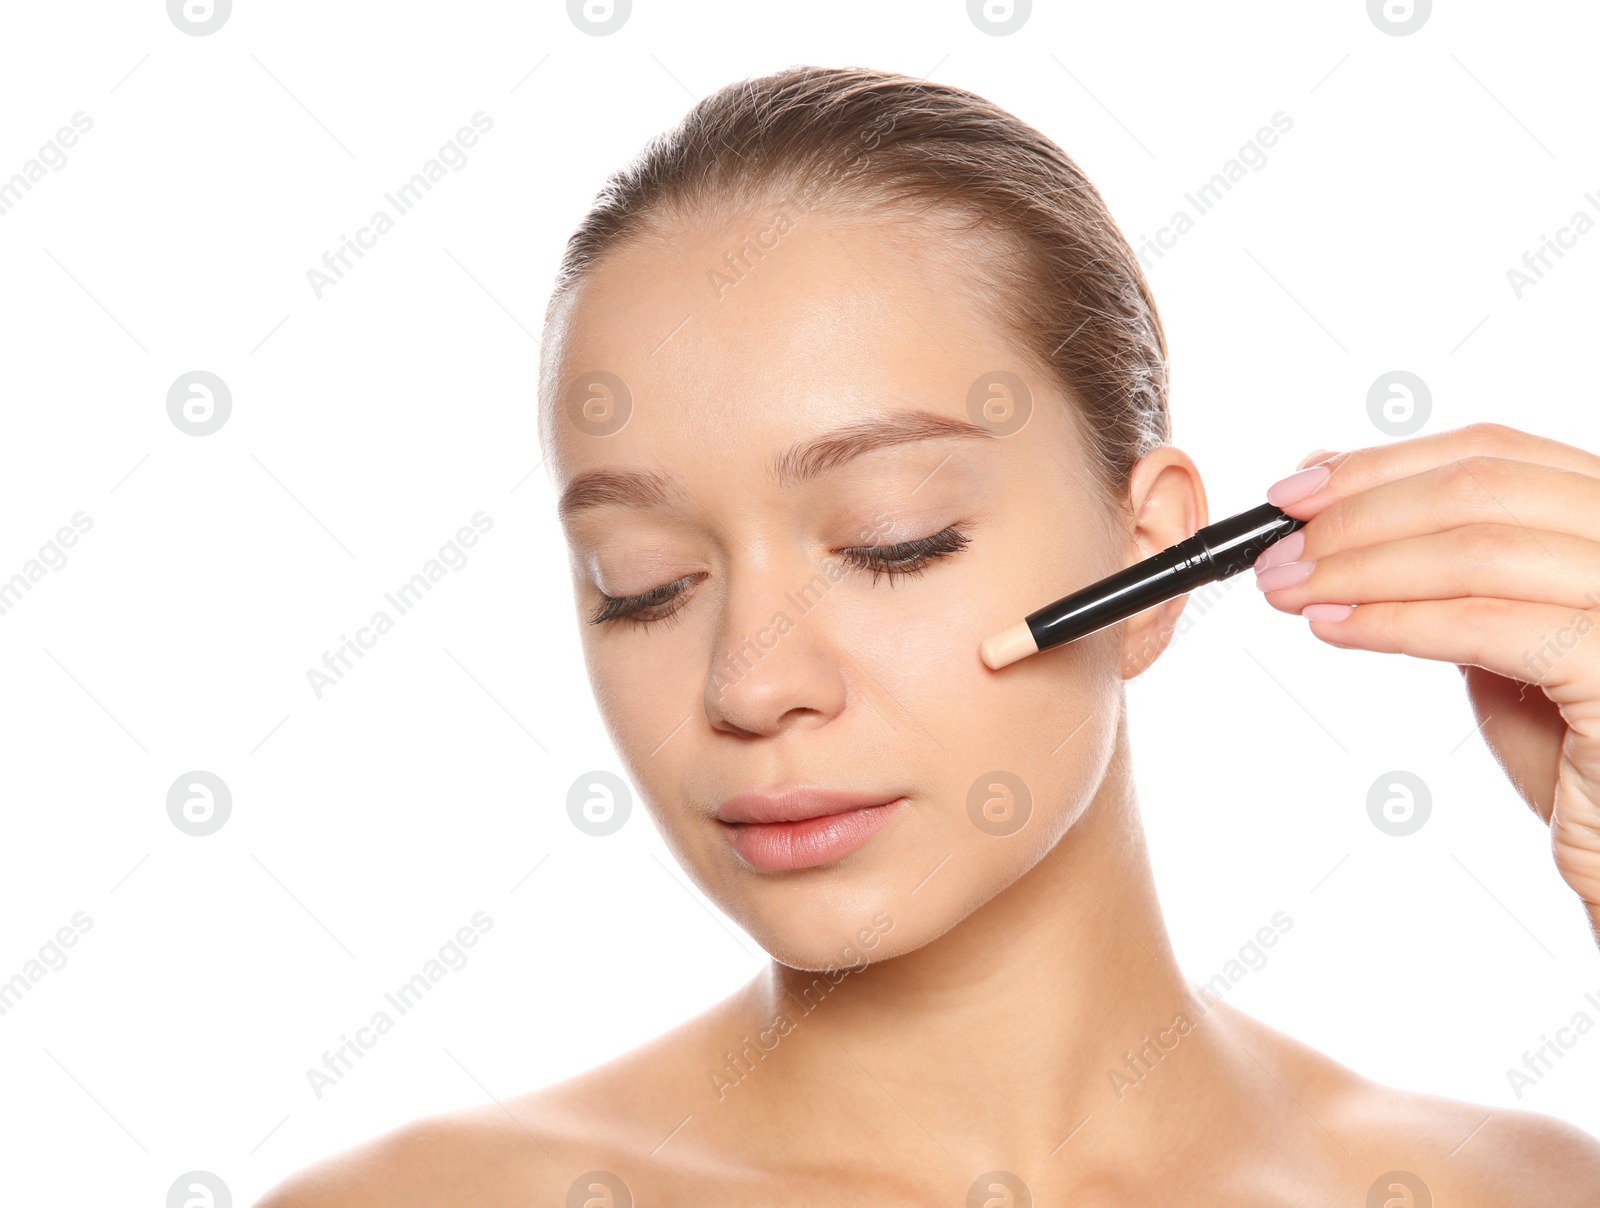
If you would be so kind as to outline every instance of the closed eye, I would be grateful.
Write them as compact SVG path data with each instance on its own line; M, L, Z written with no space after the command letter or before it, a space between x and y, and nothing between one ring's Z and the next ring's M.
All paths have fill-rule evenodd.
M920 575L933 563L961 551L970 541L970 536L953 524L930 536L892 545L849 547L837 551L845 560L858 568L872 571L872 586L881 575L888 575L891 585L901 576ZM689 588L707 576L703 571L633 596L613 597L602 594L601 603L588 618L591 624L625 622L631 626L646 627L673 617L687 602Z
M966 546L971 539L954 525L930 536L888 546L872 546L848 548L840 551L847 560L862 568L873 571L874 586L880 574L888 574L891 585L901 575L920 575L932 562L958 552Z
M625 621L631 626L645 627L670 617L681 608L688 585L706 576L697 573L637 595L624 597L612 597L601 592L601 604L590 616L589 623L596 624Z

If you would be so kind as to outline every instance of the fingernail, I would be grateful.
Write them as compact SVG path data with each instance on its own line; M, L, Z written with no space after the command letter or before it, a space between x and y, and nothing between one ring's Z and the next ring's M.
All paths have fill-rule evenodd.
M1293 586L1303 582L1309 577L1317 564L1313 561L1289 563L1272 567L1257 575L1256 586L1265 593Z
M1331 474L1331 466L1320 465L1292 474L1269 487L1266 494L1267 501L1280 508L1308 497L1323 485Z
M1303 469L1315 463L1327 460L1339 455L1337 452L1323 449L1319 449L1308 455L1298 464L1297 469Z
M1265 549L1255 562L1254 568L1258 573L1279 565L1297 560L1303 551L1305 537L1304 530L1300 529L1280 539Z
M1347 604L1318 603L1309 605L1302 609L1300 615L1309 621L1337 622L1347 619L1354 610L1355 606Z

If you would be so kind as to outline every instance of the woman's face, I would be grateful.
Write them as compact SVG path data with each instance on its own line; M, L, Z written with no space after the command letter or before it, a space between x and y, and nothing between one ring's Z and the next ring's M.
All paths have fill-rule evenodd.
M982 638L1125 563L1122 533L1097 497L1068 403L1019 353L969 287L948 241L928 227L884 225L791 208L695 227L615 251L578 288L552 331L558 342L547 432L570 550L586 665L614 745L674 854L701 888L783 964L811 970L905 953L933 939L1018 879L1046 854L1092 799L1112 749L1121 707L1119 645L1112 629L993 673L977 655ZM848 791L888 807L811 826L839 842L822 850L790 829L727 823L717 814L735 794L797 787ZM883 549L929 539L920 575L889 571L917 551ZM1022 379L1032 403L981 381L999 371Z

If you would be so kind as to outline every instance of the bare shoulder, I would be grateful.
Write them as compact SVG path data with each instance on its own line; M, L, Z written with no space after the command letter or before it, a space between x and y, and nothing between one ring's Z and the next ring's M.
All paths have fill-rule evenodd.
M663 1121L671 1119L685 1093L704 1081L698 1043L725 1003L581 1075L500 1102L414 1121L305 1168L273 1188L255 1208L439 1208L469 1204L492 1208L546 1200L559 1203L580 1176L611 1171L647 1169L663 1138Z
M1230 1011L1229 1030L1243 1039L1299 1105L1299 1111L1348 1157L1342 1164L1358 1179L1396 1176L1377 1203L1461 1205L1465 1208L1499 1208L1537 1203L1547 1208L1593 1208L1600 1200L1600 1140L1563 1120L1531 1111L1485 1106L1402 1090L1371 1081L1331 1058L1247 1016ZM1408 1186L1402 1174L1420 1180L1422 1187Z
M1354 1154L1375 1168L1413 1170L1427 1183L1435 1203L1497 1208L1537 1203L1548 1208L1591 1208L1600 1201L1600 1140L1571 1124L1551 1116L1524 1110L1480 1105L1397 1089L1358 1078L1331 1107L1333 1118L1345 1127Z
M623 1099L606 1095L591 1073L565 1083L487 1106L422 1118L316 1163L286 1179L257 1204L256 1208L440 1208L468 1204L494 1208L538 1201L563 1202L567 1189L585 1172L634 1168L638 1159Z
M415 1121L301 1170L272 1189L256 1208L429 1208L454 1202L491 1205L508 1202L508 1189L549 1186L549 1173L540 1159L540 1148L550 1148L536 1133L520 1138L479 1111L446 1114Z

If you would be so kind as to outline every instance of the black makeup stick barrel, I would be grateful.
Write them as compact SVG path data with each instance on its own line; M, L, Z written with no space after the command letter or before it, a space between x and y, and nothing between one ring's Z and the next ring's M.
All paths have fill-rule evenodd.
M1308 523L1290 516L1274 505L1266 503L1198 530L1194 535L1154 555L1029 614L1025 620L984 640L979 655L995 671L1027 656L1089 634L1210 583L1249 569L1267 547Z

